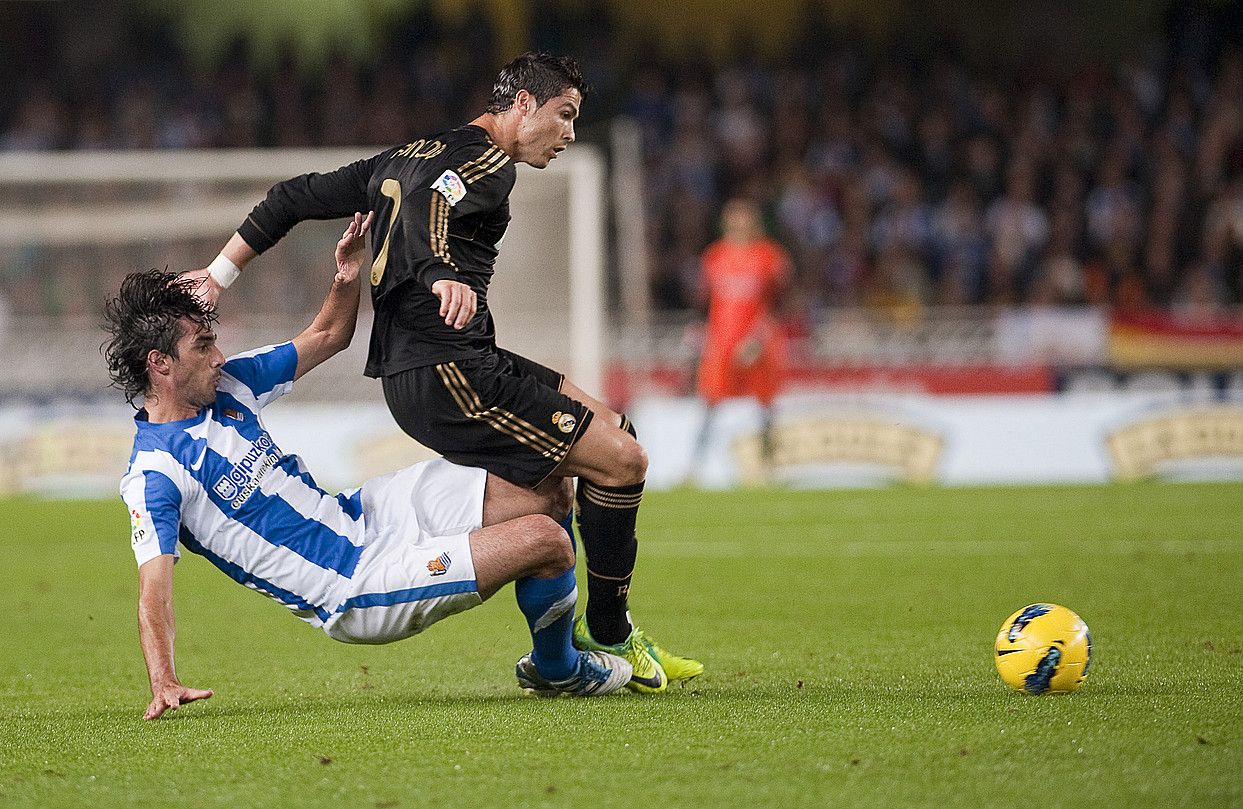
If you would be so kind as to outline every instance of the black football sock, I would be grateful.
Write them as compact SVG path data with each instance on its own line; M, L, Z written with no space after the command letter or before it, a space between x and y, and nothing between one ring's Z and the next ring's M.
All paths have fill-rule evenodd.
M636 520L644 483L618 487L599 486L580 476L576 496L579 533L587 560L587 576L588 596L585 613L588 627L593 639L602 644L611 645L625 641L632 629L627 612L629 588L637 553Z

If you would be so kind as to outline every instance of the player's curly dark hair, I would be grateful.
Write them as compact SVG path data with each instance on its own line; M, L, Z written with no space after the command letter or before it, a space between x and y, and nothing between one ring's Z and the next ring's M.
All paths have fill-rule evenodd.
M496 78L485 113L500 113L512 107L516 93L525 89L534 97L540 106L571 88L576 89L582 95L586 95L588 88L577 62L569 56L557 56L547 53L528 52L518 56L500 70Z
M105 328L112 337L102 348L113 386L121 390L130 404L138 397L146 393L149 383L147 357L152 348L175 358L181 318L187 318L205 329L217 319L215 309L203 303L194 293L199 281L170 271L154 269L127 275L117 296L105 302Z

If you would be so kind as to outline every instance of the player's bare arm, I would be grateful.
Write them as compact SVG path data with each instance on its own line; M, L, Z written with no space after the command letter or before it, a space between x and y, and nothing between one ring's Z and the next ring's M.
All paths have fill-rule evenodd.
M163 554L147 561L139 569L139 596L138 613L140 641L147 667L152 694L152 699L143 715L144 720L153 720L183 704L212 697L213 691L186 687L177 678L174 662L175 625L172 598L172 589L174 558L171 554Z
M294 379L299 378L316 366L350 345L356 326L360 293L360 271L366 257L366 236L374 219L374 212L370 212L364 220L362 213L356 213L337 245L335 255L337 268L330 291L312 324L292 341L299 357Z

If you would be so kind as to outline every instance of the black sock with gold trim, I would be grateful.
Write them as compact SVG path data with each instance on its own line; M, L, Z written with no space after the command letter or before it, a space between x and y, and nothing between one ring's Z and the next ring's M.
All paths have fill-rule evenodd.
M600 486L580 476L576 496L579 532L587 560L588 599L586 609L586 621L593 639L602 644L610 645L623 642L628 636L632 628L627 614L628 592L637 554L636 518L644 487L643 483L619 487Z

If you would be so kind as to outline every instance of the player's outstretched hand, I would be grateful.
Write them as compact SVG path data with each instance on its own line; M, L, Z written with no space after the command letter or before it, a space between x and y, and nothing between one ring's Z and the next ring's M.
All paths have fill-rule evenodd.
M206 306L213 307L217 305L222 289L206 268L181 273L181 278L193 279L196 283L193 290L196 297Z
M440 314L445 320L445 324L459 330L465 327L475 315L477 308L477 300L475 291L467 284L446 279L442 279L432 284L431 291L441 300Z
M164 714L167 709L176 710L180 705L213 696L213 691L208 690L188 688L178 683L170 683L155 689L154 695L143 716L144 720L155 720Z
M354 216L337 245L335 253L337 268L335 280L343 284L352 283L357 277L365 258L366 234L374 221L374 211L368 213L365 220L362 214L356 212Z

